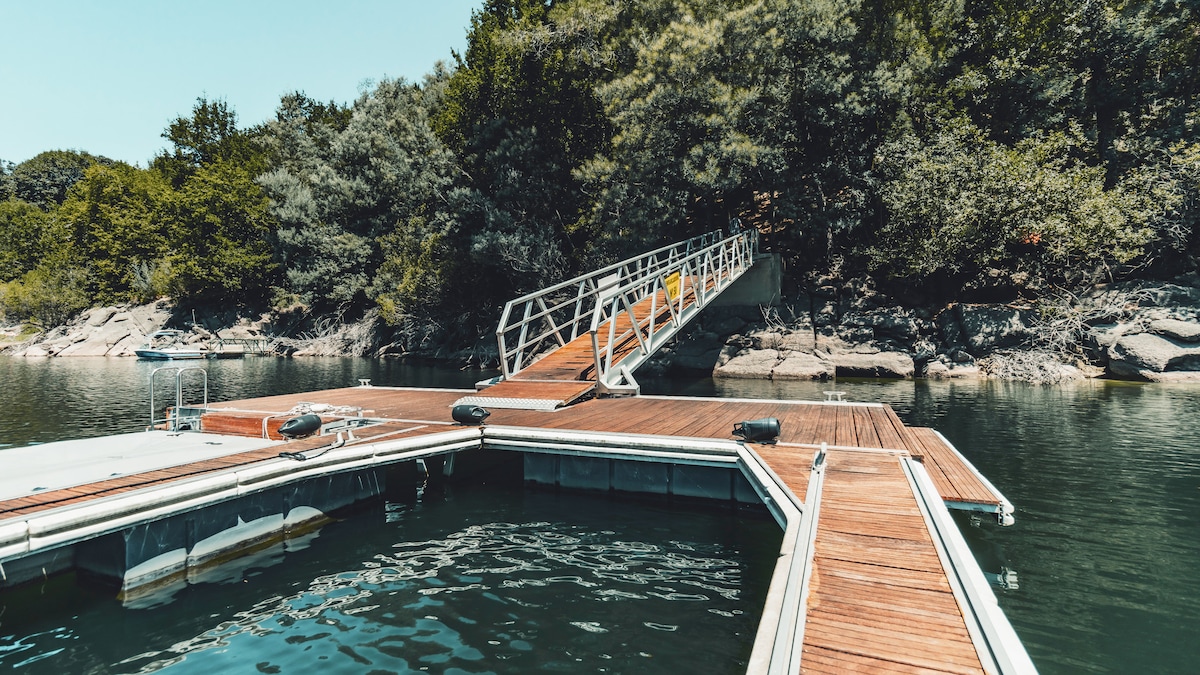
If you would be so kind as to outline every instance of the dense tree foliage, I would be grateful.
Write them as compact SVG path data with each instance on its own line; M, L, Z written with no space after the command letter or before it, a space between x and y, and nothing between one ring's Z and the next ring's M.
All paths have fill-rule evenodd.
M85 170L94 165L112 165L112 161L106 158L93 156L85 152L65 151L50 151L42 153L18 165L12 170L11 177L14 196L18 199L34 205L43 210L48 210L52 207L61 204L65 199L69 188L83 178Z
M0 297L9 315L52 322L90 303L170 296L182 301L300 304L313 313L347 315L378 307L389 322L408 329L458 331L443 338L467 342L489 331L503 300L620 255L725 225L734 217L759 228L796 273L828 266L923 288L951 300L964 289L990 288L993 295L1036 295L1050 285L1074 285L1125 276L1195 270L1200 251L1200 13L1188 0L992 0L988 2L865 0L487 0L471 20L466 50L419 82L384 80L347 105L317 102L298 92L284 96L273 121L243 129L225 102L199 99L191 114L170 122L163 135L171 145L145 170L79 152L51 151L18 165L0 163Z

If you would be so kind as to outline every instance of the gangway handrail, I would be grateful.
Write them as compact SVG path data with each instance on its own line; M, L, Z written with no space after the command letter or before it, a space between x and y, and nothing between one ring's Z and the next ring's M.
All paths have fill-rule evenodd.
M671 244L527 294L506 303L497 330L500 361L503 375L506 379L520 371L529 361L546 347L546 339L552 339L559 347L584 334L592 316L595 300L601 294L607 292L631 270L654 270L668 264L684 253L710 246L720 239L720 232L710 232L682 242ZM519 333L514 341L510 344L513 333Z
M705 259L705 253L729 247L734 242L748 253L741 256L743 265L748 267L757 243L757 231L749 231L726 237L719 231L711 232L633 257L519 297L506 304L497 329L499 357L503 378L508 380L549 348L562 346L591 331L598 309L618 295L643 298L661 288L667 277L690 261Z
M752 264L757 245L757 231L750 230L726 238L676 259L665 267L633 276L594 307L590 329L597 380L601 390L617 391L623 387L636 387L636 383L630 382L628 374L647 360L666 342L675 336L683 326ZM647 299L651 302L649 314L639 321L633 307ZM616 333L617 315L629 316L631 326L620 334ZM620 359L616 351L632 337L638 346ZM602 326L607 326L607 338L601 345ZM669 313L660 324L658 318L664 308ZM659 307L660 295L666 302Z

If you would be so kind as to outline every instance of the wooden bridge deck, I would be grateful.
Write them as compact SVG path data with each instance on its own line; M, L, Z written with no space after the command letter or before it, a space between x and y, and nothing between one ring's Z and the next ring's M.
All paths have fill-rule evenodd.
M591 392L597 385L595 353L590 332L584 334L544 355L506 380L489 387L479 395L492 399L555 400L558 406L568 405ZM678 299L671 301L663 290L644 299L632 306L632 320L628 312L619 312L610 320L616 326L612 328L613 349L612 363L616 364L639 348L639 333L643 340L650 338L650 323L659 328L672 317L669 302L679 303ZM602 354L607 350L610 338L609 322L601 326L597 336L598 346ZM682 307L686 309L697 301L693 281L685 285Z
M932 431L906 427L888 406L873 404L792 402L664 397L592 399L551 412L497 408L487 420L489 425L729 439L735 422L773 416L781 421L779 444L752 446L797 496L805 495L815 445L830 445L819 513L803 643L804 672L985 672L913 491L901 470L900 457L920 456L945 499L997 499L996 495L980 495L971 472L963 469L957 455ZM203 420L204 430L261 437L264 425L270 434L300 404L325 404L339 409L341 415L382 420L382 424L355 429L356 442L425 435L454 429L449 409L466 391L354 387L209 405ZM329 445L328 435L161 470L0 501L0 524L24 515L275 458L281 450L299 452Z

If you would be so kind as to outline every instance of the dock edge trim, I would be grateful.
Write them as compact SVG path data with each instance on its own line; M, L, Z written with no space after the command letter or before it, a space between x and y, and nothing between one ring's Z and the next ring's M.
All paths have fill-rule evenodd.
M1012 526L1015 522L1015 507L991 481L981 472L938 430L931 429L937 436L958 458L981 483L997 497L1000 503L999 511L996 513L997 521L1001 526ZM964 508L961 510L978 510L970 508Z
M999 606L997 599L926 470L920 462L908 457L902 457L901 463L925 520L954 595L959 604L970 635L986 672L1004 675L1035 674L1037 670L1011 624Z

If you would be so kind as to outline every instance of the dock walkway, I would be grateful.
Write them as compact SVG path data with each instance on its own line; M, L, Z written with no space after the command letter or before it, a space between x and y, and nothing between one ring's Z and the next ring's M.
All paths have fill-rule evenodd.
M993 673L997 662L1019 664L1000 672L1030 672L1032 668L1019 643L995 645L981 627L997 623L994 601L971 599L980 589L964 589L944 539L962 536L939 527L931 506L923 501L919 481L929 481L946 504L1011 516L1011 506L935 431L905 426L888 406L877 404L638 396L584 401L553 411L495 409L487 420L487 432L517 434L521 429L652 440L660 445L719 442L751 452L778 477L815 523L804 601L799 605L795 636L800 653L787 670L820 673L847 671ZM331 447L331 435L279 443L278 426L297 410L318 409L327 425L368 418L372 424L355 428L335 451L363 455L372 444L456 434L457 448L474 441L457 438L469 430L450 421L450 407L469 392L363 386L208 405L202 418L203 438L241 438L225 452L208 447L207 454L164 466L160 456L142 472L127 465L127 473L71 485L41 485L37 476L28 479L44 489L0 493L0 535L17 530L22 521L121 495L148 495L176 484L260 466L278 476L301 465L279 457L280 449L300 453ZM734 423L765 417L779 418L782 430L776 444L731 444ZM816 454L823 459L819 491L810 484ZM912 466L919 458L929 478L914 479ZM996 655L997 649L1020 651L1014 659ZM7 560L5 547L0 540L0 563ZM259 438L260 446L238 445Z

